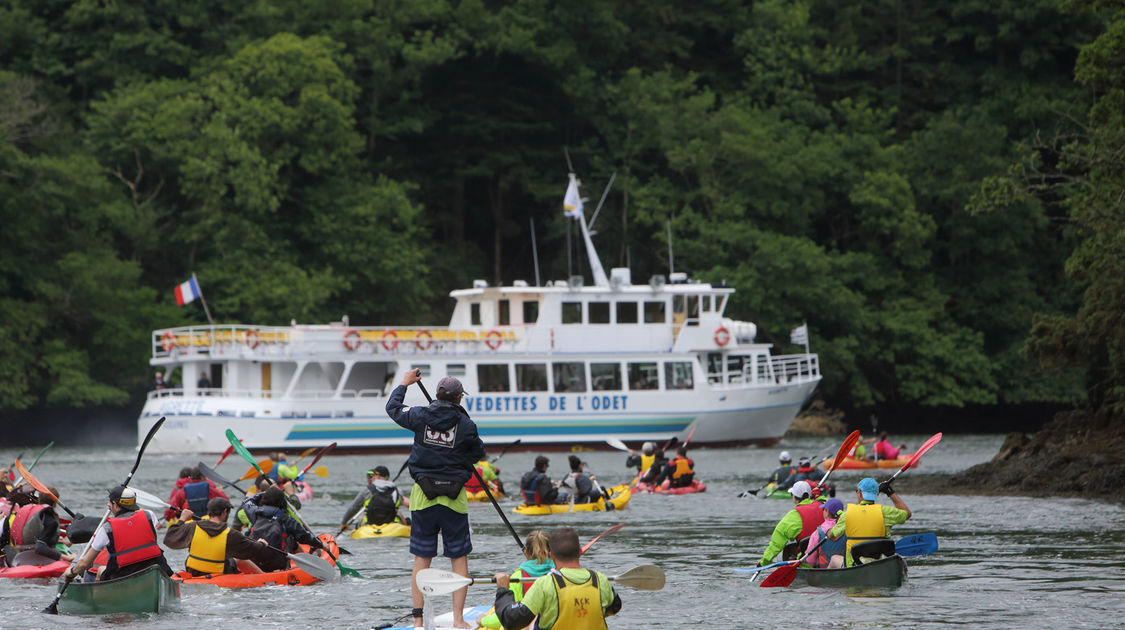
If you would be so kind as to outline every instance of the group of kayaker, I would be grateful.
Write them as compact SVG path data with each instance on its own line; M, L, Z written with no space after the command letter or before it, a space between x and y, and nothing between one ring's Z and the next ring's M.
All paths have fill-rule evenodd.
M641 453L630 450L625 464L626 468L634 468L637 472L634 483L635 486L652 489L663 487L672 488L682 488L691 486L695 476L694 461L687 457L687 445L680 445L677 449L676 454L670 461L665 457L665 448L657 448L654 442L644 442Z
M61 523L54 509L59 492L56 488L48 487L49 493L39 493L30 486L12 487L6 482L0 485L0 515L2 519L0 526L0 549L4 550L0 561L6 566L15 566L17 555L22 555L19 564L43 564L60 560L73 560L74 556L68 552L69 542L61 532Z
M553 482L547 474L549 460L545 455L536 456L533 469L524 474L520 483L520 490L525 505L543 505L572 503L581 504L595 502L609 497L609 493L601 487L594 475L587 474L584 470L586 464L576 455L570 455L568 459L570 470L564 478ZM612 504L607 502L607 509L612 509Z

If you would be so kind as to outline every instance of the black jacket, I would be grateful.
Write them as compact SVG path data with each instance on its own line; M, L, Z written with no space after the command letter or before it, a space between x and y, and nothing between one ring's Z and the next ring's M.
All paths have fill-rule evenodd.
M416 481L423 478L449 480L464 483L471 477L474 464L485 457L485 450L474 423L462 406L436 399L426 407L406 407L403 402L407 388L399 384L391 394L386 405L386 410L390 418L399 425L414 432L414 441L408 463L411 476Z

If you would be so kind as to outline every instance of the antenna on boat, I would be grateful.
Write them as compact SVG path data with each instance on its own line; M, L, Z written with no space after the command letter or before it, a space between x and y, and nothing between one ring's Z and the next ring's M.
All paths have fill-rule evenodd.
M535 274L535 282L537 287L540 286L540 276L538 256L535 230L534 217L529 217L531 234L533 250L533 258Z
M670 218L667 221L668 248L669 266L669 278L674 272L674 261L672 239L671 223Z
M601 210L611 188L616 175L616 170L611 175L611 177L604 190L600 200L589 223L589 228L593 230L593 226ZM596 235L596 230L591 232Z

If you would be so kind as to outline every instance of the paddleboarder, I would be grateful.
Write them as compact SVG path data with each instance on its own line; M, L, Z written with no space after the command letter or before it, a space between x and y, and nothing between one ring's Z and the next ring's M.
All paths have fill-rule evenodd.
M913 514L902 499L895 491L889 480L881 484L871 477L860 479L857 485L857 504L848 504L844 513L839 517L835 526L828 532L829 540L836 540L846 534L847 538L845 558L847 567L855 564L850 552L855 544L866 541L889 538L892 526L906 522ZM890 497L894 506L878 505L876 501L880 492Z
M127 576L156 564L165 576L171 577L174 573L169 566L162 550L157 543L157 518L150 510L138 509L136 493L126 486L118 486L108 491L108 505L111 515L96 532L82 557L64 572L63 577L68 581L84 574L93 564L96 557L102 550L106 550L108 555L107 562L96 578L101 581Z
M410 551L414 556L411 584L414 626L422 626L423 595L416 581L418 572L429 567L437 553L437 538L441 535L444 555L450 558L453 572L468 577L468 555L472 550L468 516L468 501L464 485L472 475L473 465L486 457L484 445L478 434L476 425L460 403L465 393L460 380L448 376L439 380L435 399L428 406L408 407L404 403L407 388L421 380L420 370L414 369L406 372L401 383L392 392L386 405L386 412L393 421L414 433L413 444L407 462L411 476L415 481L409 499L411 514ZM462 617L467 590L462 588L453 592L453 626L468 628Z

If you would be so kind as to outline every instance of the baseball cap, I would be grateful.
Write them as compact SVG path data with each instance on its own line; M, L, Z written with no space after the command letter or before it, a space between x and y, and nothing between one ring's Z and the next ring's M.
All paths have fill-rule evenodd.
M457 379L453 377L448 376L441 379L438 383L437 387L439 393L444 392L450 395L457 395L464 394L464 390L461 382Z
M806 481L798 481L789 489L789 493L795 497L811 496L812 490L811 485Z
M782 451L779 456L779 461L784 462L791 462L791 456L788 451Z
M367 471L367 475L370 476L379 475L386 478L389 478L389 469L383 465L379 465L372 468Z
M118 486L108 491L109 500L117 504L122 508L128 510L137 510L136 495L134 490L125 486Z
M861 480L857 483L857 488L860 492L863 499L873 501L877 499L879 488L878 482L874 479L869 477Z
M835 518L844 510L844 506L841 500L837 498L831 498L825 503L824 507L828 512L829 518Z

